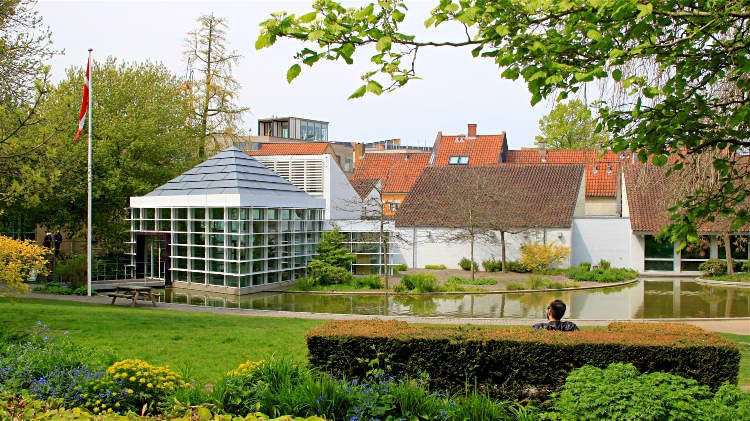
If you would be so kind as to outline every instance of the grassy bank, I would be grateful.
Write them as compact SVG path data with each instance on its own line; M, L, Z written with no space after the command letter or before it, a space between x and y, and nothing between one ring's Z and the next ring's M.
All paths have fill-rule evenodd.
M39 321L58 331L67 331L71 339L80 345L111 349L117 358L139 358L158 365L167 365L179 371L187 371L194 379L205 382L214 382L223 374L247 360L267 359L272 356L285 356L300 362L306 361L305 332L323 322L319 320L253 317L207 313L192 313L140 307L136 308L46 300L20 299L16 300L0 299L0 323L4 332L28 329ZM742 353L739 381L740 386L750 386L750 336L722 334L739 346Z
M191 313L140 307L136 308L55 301L22 299L16 300L0 299L0 324L4 331L31 328L38 320L57 331L67 331L74 343L99 348L109 348L119 359L130 358L140 358L158 365L167 365L179 371L186 371L198 381L215 381L223 374L249 359L255 360L266 359L273 355L286 356L298 361L306 361L305 332L323 322L317 320L251 317L204 313Z

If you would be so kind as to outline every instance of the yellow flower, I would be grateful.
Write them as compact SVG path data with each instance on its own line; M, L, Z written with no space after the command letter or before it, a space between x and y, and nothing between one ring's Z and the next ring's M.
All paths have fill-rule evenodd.
M147 386L147 388L152 388L153 387L152 383L148 383Z
M93 411L96 413L97 412L99 412L99 408L98 407L94 407Z
M114 405L115 408L119 408L120 407L120 403L118 402L117 401Z
M137 380L136 379L134 376L131 376L129 379L129 381L133 382Z
M128 389L125 391L129 394L132 394L133 393L133 389Z
M141 383L145 383L145 378L140 378L139 381Z

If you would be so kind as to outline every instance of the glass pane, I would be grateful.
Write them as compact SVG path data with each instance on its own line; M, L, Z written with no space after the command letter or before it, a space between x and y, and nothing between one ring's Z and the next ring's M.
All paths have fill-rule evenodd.
M224 284L224 275L222 274L210 274L209 277L209 283L212 285L223 286Z
M164 231L166 232L170 231L170 226L171 224L169 220L159 220L158 223L158 228L156 228L160 231Z
M270 220L277 220L278 218L278 210L273 208L267 210L267 219Z
M182 232L186 232L187 230L187 222L183 220L177 220L173 222L173 230L175 231Z
M260 234L255 234L252 236L253 240L253 246L264 246L265 244L265 236Z
M205 243L205 234L201 234L195 233L197 234L191 234L191 243L195 245L204 245Z
M212 260L210 261L209 262L209 270L215 272L223 272L224 270L224 262L222 261L218 261Z
M224 234L210 234L209 239L209 245L222 246L224 245Z
M187 234L183 233L176 233L178 234L173 234L173 242L176 244L186 244L188 243L187 238Z
M205 260L195 259L191 261L191 269L196 270L205 270Z
M265 212L264 214L264 209L253 209L253 220L263 220L264 218Z
M203 273L199 273L191 272L190 275L190 281L194 283L198 283L203 284L205 283L205 274Z
M291 217L291 213L290 209L282 209L281 212L281 219L284 220L289 220Z
M681 270L684 271L699 271L699 265L703 263L705 261L681 261Z
M261 285L265 284L265 274L258 274L252 276L252 284L255 285Z
M272 233L278 232L278 222L272 221L268 221L267 224L267 232Z
M251 216L250 209L248 208L241 208L240 211L240 219L243 220L249 220Z
M232 233L239 233L239 231L240 223L236 221L230 221L229 223L228 221L227 232Z
M681 255L682 259L708 259L710 256L710 238L707 236L701 236L697 243L688 243L685 248L681 251Z
M223 220L224 218L224 209L222 208L210 208L210 219L219 220Z
M231 235L227 235L226 237L226 241L227 241L226 245L230 247L238 247L240 246L239 239L239 235L233 234Z
M171 219L171 209L169 208L160 208L159 207L158 212L159 219Z
M191 219L205 219L205 209L203 208L195 208L191 209Z
M187 269L187 261L186 259L178 258L173 258L172 261L173 268L182 269Z
M223 259L224 257L224 248L222 247L209 247L208 250L208 258L213 259Z
M225 277L226 281L226 286L231 287L238 287L239 285L239 277L235 276L227 276Z
M666 261L662 260L645 260L645 270L666 271L673 271L673 261L669 260Z
M209 225L210 227L210 231L213 232L224 232L224 222L222 221L211 221Z
M179 257L186 257L188 252L188 248L185 246L173 246L172 255L172 256Z
M672 258L674 255L674 249L672 243L668 241L659 240L655 237L651 235L645 235L645 257L662 258Z
M205 248L203 247L192 246L190 249L190 256L202 258L205 257Z
M155 228L155 222L152 220L146 220L142 221L142 229L146 231L153 231Z
M192 221L191 224L191 231L194 232L201 232L199 233L205 232L206 223L202 220L198 221Z
M147 208L143 209L143 218L146 219L152 219L154 218L155 210L152 208Z
M139 208L131 208L131 217L132 219L136 219L140 218L141 209Z
M253 222L253 233L259 234L260 233L264 233L265 231L265 227L264 222L256 221L258 222Z
M185 208L176 208L175 210L174 208L175 214L175 219L187 219L187 209Z
M237 208L228 208L227 211L227 219L234 220L238 220L239 218L239 209Z

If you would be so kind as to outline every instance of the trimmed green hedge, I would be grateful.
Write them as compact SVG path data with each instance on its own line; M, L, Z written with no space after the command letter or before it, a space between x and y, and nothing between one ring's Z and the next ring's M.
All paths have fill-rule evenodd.
M307 341L311 365L333 374L363 378L370 368L369 364L376 359L391 367L391 374L419 378L427 376L431 387L448 391L463 391L466 385L477 385L480 390L499 397L515 397L535 392L545 394L559 389L572 369L586 365L605 367L614 362L630 362L643 373L666 372L694 379L715 389L725 382L736 384L739 370L740 352L731 341L690 325L651 323L611 323L608 330L571 332L535 331L528 326L503 329L467 326L418 326L396 321L330 321L308 332Z

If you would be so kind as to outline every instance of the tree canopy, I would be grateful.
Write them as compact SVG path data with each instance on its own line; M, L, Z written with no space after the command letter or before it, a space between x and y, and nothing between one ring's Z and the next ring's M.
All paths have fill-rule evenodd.
M714 154L713 166L719 171L721 188L709 196L696 191L677 202L670 232L673 238L696 237L696 221L721 215L731 217L736 228L750 221L750 213L735 207L747 198L742 182L749 177L748 169L731 159L734 153L750 146L750 96L747 91L750 86L750 6L743 0L684 1L604 0L536 0L530 1L440 0L424 23L428 29L452 23L465 28L465 38L421 40L400 30L408 12L404 0L385 0L355 8L346 8L336 1L316 1L309 12L299 16L282 12L273 14L262 26L255 48L269 47L282 37L306 42L286 74L291 82L302 70L301 64L313 66L322 59L352 63L358 50L368 46L372 68L362 76L364 83L351 94L353 98L394 90L418 77L415 66L419 49L435 47L469 47L473 56L494 59L503 78L524 80L532 96L532 105L550 96L561 101L593 81L606 84L604 90L620 92L600 104L598 126L612 135L608 145L615 151L634 150L640 161L660 166L667 164L670 156L680 157L707 149L730 152ZM673 159L675 169L681 169L680 159Z
M535 137L537 144L544 143L548 149L596 149L608 140L606 135L596 132L596 122L592 116L591 111L581 100L574 99L566 102L560 102L545 116L539 121L540 129L540 134Z

